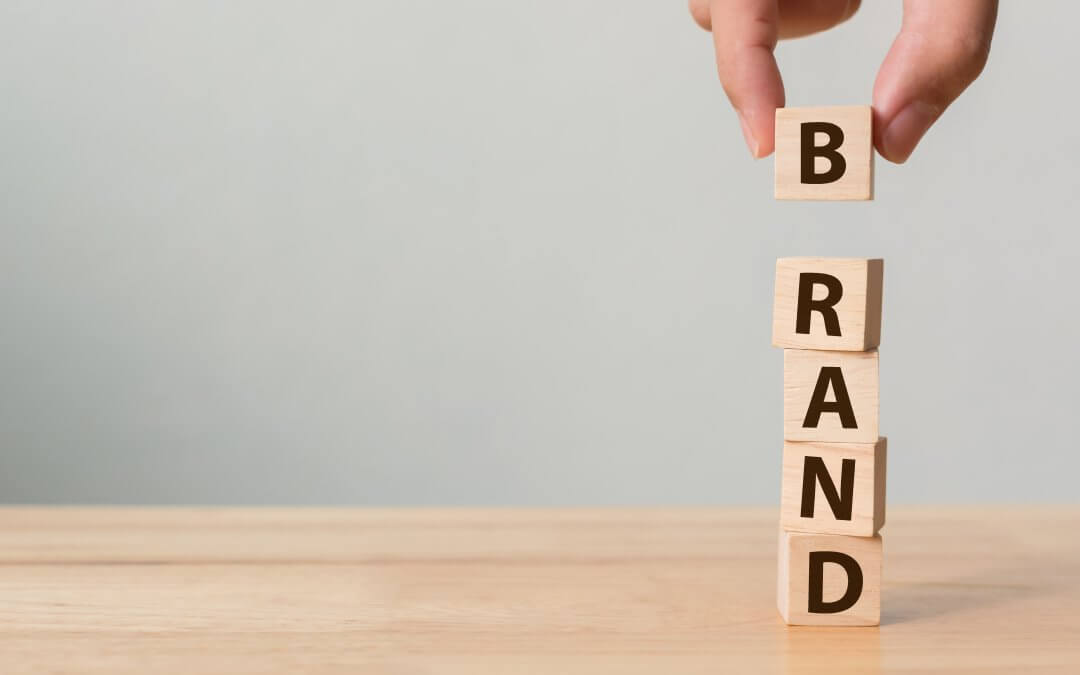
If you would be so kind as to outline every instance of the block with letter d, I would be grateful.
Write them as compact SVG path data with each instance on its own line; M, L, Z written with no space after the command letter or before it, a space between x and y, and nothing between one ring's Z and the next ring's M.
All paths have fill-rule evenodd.
M882 557L882 540L880 536L860 537L781 531L779 539L778 572L778 609L785 622L791 625L873 626L879 624Z

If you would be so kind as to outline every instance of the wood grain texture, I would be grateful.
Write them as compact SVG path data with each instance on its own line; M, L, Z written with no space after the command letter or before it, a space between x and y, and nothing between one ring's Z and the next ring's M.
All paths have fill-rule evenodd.
M855 352L784 349L784 440L853 443L875 443L879 436L879 359L877 351ZM854 418L854 427L844 427L841 415L837 412L824 411L810 426L806 425L807 414L823 370L827 368L839 368ZM838 401L835 384L830 380L823 397L826 402L831 403Z
M881 628L786 628L776 610L777 510L773 509L417 510L0 508L0 671L7 675L50 673L138 674L153 673L305 674L620 673L1080 673L1080 507L894 508L890 512L885 554Z
M772 344L777 347L821 350L866 351L877 348L880 344L883 283L883 260L862 258L820 258L794 257L778 259L776 265L772 334ZM820 273L835 277L841 284L842 293L832 309L835 313L840 335L828 335L824 315L818 311L810 312L809 333L796 333L796 326L800 278L803 273ZM821 300L828 297L826 288L815 283L813 300Z
M878 626L880 621L881 599L882 541L881 536L861 537L786 531L781 530L779 536L777 587L777 603L780 614L787 624L809 626ZM857 563L856 571L861 573L861 591L855 604L846 610L832 613L812 613L808 611L809 554L818 551L837 552L849 557ZM850 582L847 574L838 564L822 564L822 592L819 601L834 602L845 596Z
M887 439L883 437L876 443L859 444L843 443L785 442L783 446L781 501L781 526L787 530L857 536L873 536L885 524L886 502ZM807 457L820 458L827 470L833 487L842 500L842 467L845 460L854 461L853 484L850 519L838 519L830 506L820 480L815 480L815 494L812 516L802 516L805 461Z
M872 200L874 193L874 155L872 137L872 107L865 106L848 106L781 108L776 111L775 124L774 195L776 199L797 200ZM832 182L821 184L803 183L801 172L802 145L801 130L803 122L825 122L835 124L843 131L843 143L835 150L843 157L846 168L842 176ZM828 172L829 162L825 157L814 157L815 171L821 173Z

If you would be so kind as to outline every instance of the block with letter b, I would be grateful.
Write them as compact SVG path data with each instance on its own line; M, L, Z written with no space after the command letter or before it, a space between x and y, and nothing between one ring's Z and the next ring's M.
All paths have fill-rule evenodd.
M883 281L883 261L879 259L853 258L782 258L777 260L775 281L772 344L777 347L826 350L865 351L876 348L880 343Z
M791 625L873 626L880 624L880 608L882 541L880 536L860 537L781 531L779 539L778 608L785 622Z
M791 441L809 441L851 443L875 443L878 439L879 394L878 351L855 352L784 349L784 439Z
M885 520L886 438L879 438L876 443L784 442L781 514L781 525L786 530L868 537L877 534Z
M838 106L827 107L778 108L775 117L775 198L797 200L873 200L873 166L872 111L871 106Z

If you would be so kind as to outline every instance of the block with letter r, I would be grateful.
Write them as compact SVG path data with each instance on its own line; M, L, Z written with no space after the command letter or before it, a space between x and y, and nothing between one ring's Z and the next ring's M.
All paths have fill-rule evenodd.
M773 346L785 348L848 351L867 351L877 348L880 342L882 307L883 263L882 259L852 258L779 258L776 265L772 341Z

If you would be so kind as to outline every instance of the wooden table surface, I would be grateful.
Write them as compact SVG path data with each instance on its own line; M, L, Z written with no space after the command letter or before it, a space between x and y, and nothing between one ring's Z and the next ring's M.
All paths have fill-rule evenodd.
M787 628L778 617L774 601L777 514L774 509L424 510L0 508L0 673L393 673L602 673L666 675L677 673L1080 673L1080 507L950 508L892 508L885 530L883 621L881 628Z

